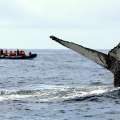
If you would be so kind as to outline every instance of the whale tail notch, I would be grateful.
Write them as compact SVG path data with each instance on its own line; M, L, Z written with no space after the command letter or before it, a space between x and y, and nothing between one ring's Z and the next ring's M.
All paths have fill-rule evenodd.
M109 64L109 59L108 55L98 51L88 48L82 46L72 42L65 41L54 36L50 36L51 39L59 43L68 48L73 49L71 50L75 51L80 54L95 62L105 68L109 70L111 69L109 69L109 65L108 62Z

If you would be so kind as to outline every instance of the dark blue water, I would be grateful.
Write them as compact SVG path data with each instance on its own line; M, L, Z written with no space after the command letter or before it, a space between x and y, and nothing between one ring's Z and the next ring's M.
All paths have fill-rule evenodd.
M75 53L69 50L32 50L38 54L38 57L33 60L0 60L0 119L3 120L97 120L120 120L120 89L118 88L115 89L113 86L113 77L111 73L98 65Z

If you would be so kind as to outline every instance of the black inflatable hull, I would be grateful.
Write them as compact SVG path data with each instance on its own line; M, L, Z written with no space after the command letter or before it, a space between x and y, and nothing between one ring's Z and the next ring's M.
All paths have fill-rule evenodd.
M0 59L12 59L16 60L19 59L17 60L22 59L24 60L25 59L29 59L27 60L32 59L38 56L36 55L38 54L33 54L29 56L1 56Z

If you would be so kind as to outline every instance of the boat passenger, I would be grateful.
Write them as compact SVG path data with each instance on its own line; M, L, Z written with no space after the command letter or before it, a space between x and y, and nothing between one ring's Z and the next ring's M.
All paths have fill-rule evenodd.
M24 51L22 49L20 52L19 50L19 55L22 56L26 56Z
M15 50L12 54L12 56L16 56L16 52Z
M17 50L17 56L21 55L20 54L20 52L18 48Z
M22 55L25 56L26 56L25 51L22 51Z
M3 49L0 50L0 55L3 55Z
M7 56L8 56L8 52L9 51L5 50L4 55Z
M9 54L9 56L12 56L12 51L10 51Z
M31 54L33 53L29 52L29 56L33 55Z

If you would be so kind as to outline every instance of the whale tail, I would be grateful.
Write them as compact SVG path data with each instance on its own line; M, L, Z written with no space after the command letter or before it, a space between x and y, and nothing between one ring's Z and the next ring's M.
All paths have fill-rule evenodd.
M82 46L72 42L65 41L54 36L50 36L51 39L59 43L68 48L72 49L72 50L77 52L77 53L81 54L86 57L90 59L100 65L112 72L114 75L114 86L116 87L120 87L120 43L115 47L108 52L108 54L105 54L101 52L88 48Z
M65 41L54 36L50 36L51 39L59 43L68 48L72 49L72 50L77 52L77 53L81 54L86 57L100 65L105 68L109 70L110 70L109 67L109 56L108 55L98 51L88 48L82 46L72 42Z

